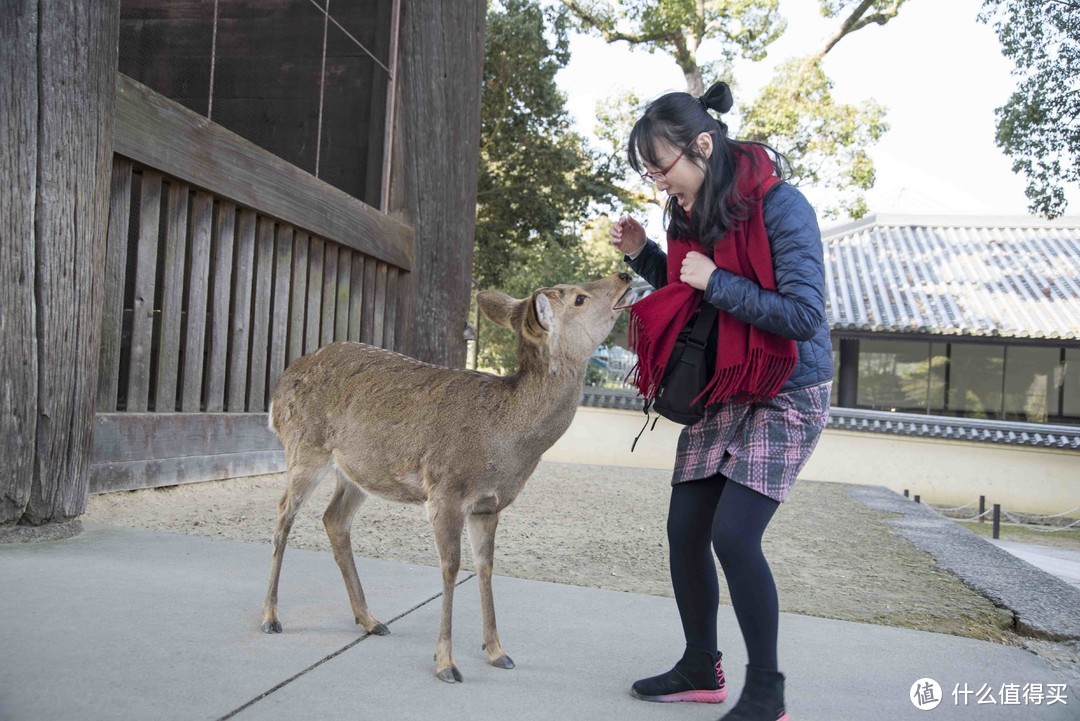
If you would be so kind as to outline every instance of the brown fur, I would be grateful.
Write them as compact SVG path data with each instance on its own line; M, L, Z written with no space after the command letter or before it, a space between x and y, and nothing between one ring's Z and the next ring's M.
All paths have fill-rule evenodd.
M462 528L467 524L480 586L484 644L491 664L510 669L513 664L503 651L496 629L491 584L495 532L500 512L516 498L545 451L567 430L580 400L588 358L609 333L618 314L614 308L629 286L629 277L622 273L584 285L564 285L541 289L523 301L489 290L477 295L481 310L493 321L518 332L520 371L507 377L466 370L441 368L360 343L334 343L296 361L285 371L273 393L269 421L285 447L288 486L280 502L269 586L263 610L263 631L281 632L277 611L277 588L285 545L297 511L324 476L335 475L337 486L323 519L349 595L356 622L375 635L389 633L369 612L352 555L350 530L354 515L369 493L404 503L425 503L433 527L443 575L442 620L436 650L436 674L445 681L461 681L451 650L452 598L459 566Z

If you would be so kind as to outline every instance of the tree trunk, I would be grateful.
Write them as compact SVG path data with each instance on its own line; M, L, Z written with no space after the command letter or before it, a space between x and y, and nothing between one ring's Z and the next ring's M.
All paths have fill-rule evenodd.
M435 0L423 3L402 2L396 105L396 125L389 211L415 229L416 263L413 272L401 280L413 289L413 337L405 341L413 356L425 361L452 367L464 366L466 346L464 336L469 308L474 237L480 129L480 95L483 79L484 39L486 4L483 0Z
M0 139L0 165L8 181L0 192L0 214L9 235L0 249L0 269L10 281L2 284L3 332L0 336L0 370L4 383L0 401L0 525L36 525L73 518L85 511L88 491L89 457L98 366L109 182L112 157L112 121L116 79L119 0L16 0L14 10L6 10L0 22L0 94L7 109Z

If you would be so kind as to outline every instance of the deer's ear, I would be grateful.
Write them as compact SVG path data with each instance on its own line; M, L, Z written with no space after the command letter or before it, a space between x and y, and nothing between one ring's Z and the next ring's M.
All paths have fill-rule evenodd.
M513 311L520 301L498 291L485 290L477 293L477 302L480 309L486 317L498 325L508 328L512 328L511 320Z
M554 317L553 311L548 296L543 292L537 292L533 298L533 308L535 320L544 331L550 332Z

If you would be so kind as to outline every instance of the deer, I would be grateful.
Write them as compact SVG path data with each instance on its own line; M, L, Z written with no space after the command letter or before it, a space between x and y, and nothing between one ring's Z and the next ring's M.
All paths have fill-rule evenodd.
M506 375L437 366L358 342L335 342L294 361L281 376L271 396L269 423L284 447L287 485L278 505L269 584L262 611L262 631L279 634L278 589L284 551L296 514L319 483L329 475L337 482L322 519L357 622L371 635L388 635L390 630L369 611L350 543L354 516L369 495L407 504L424 504L433 532L442 578L441 620L434 656L436 677L448 683L462 682L451 644L453 597L461 560L461 533L467 527L480 594L483 644L490 665L509 670L516 665L505 652L497 632L492 587L495 534L502 511L516 499L544 454L567 430L581 400L588 361L611 331L630 289L630 275L621 272L589 283L540 288L522 300L491 289L477 292L478 307L492 322L515 331L518 341L518 372Z

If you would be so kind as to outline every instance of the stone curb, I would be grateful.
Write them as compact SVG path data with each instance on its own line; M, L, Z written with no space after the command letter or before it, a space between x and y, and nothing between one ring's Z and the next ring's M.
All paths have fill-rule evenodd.
M900 518L887 520L906 540L931 555L939 566L956 576L965 584L998 606L1012 611L1015 631L1026 636L1055 641L1080 640L1080 590L1052 575L1016 557L956 523L939 515L930 509L881 486L861 486L850 489L853 497L873 509L899 514Z

